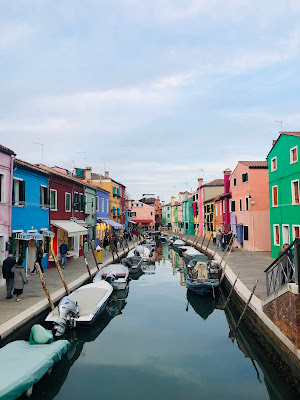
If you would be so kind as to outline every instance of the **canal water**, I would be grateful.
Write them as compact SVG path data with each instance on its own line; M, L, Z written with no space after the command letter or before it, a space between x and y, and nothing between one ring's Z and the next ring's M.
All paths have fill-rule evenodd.
M222 298L207 298L187 293L184 282L185 276L183 260L165 244L159 244L154 256L155 265L149 265L144 274L130 281L129 294L123 291L113 294L106 310L91 328L79 329L68 333L67 338L73 343L68 357L55 367L51 373L35 386L31 399L112 399L148 400L195 398L201 399L244 400L282 400L297 399L296 395L270 364L268 358L258 346L244 326L237 335L231 328L234 315L229 308L225 313L222 309Z

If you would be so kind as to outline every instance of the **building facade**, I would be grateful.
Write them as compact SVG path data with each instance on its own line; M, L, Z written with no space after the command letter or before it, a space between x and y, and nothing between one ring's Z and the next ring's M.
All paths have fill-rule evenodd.
M216 232L215 212L215 207L214 198L204 201L204 215L205 237L209 239L212 235L215 230Z
M1 145L0 146L0 285L1 287L4 283L2 276L2 264L4 259L8 256L9 252L9 247L8 243L11 235L11 215L12 193L13 171L13 159L16 154L11 150Z
M270 219L271 249L272 257L277 258L279 250L284 243L290 244L296 237L300 237L300 209L299 190L300 168L299 154L300 146L300 132L281 132L268 155L267 159L269 175L269 187Z
M129 200L128 202L127 200L128 206L131 210L130 217L132 222L133 221L138 227L142 227L147 229L148 230L154 229L155 223L155 211L154 207L151 206L140 201L134 200Z
M49 230L49 173L36 166L21 160L15 158L14 162L12 200L12 220L11 239L12 253L17 259L21 257L24 261L23 263L27 276L34 268L34 264L36 260L36 243L40 244L43 248L44 254L42 261L43 270L47 268L49 249L49 243L53 235Z
M185 191L184 195L184 199L182 202L182 215L183 233L186 235L194 235L194 223L193 202L193 198L191 193Z
M269 209L268 176L268 169L266 161L239 161L230 178L230 190L232 194L231 205L231 230L237 237L235 245L241 248L252 251L270 251L270 216Z
M97 196L96 217L96 241L95 245L97 246L102 244L103 238L104 240L105 230L107 229L107 225L104 221L109 219L109 192L105 191L105 190L98 187L97 192Z

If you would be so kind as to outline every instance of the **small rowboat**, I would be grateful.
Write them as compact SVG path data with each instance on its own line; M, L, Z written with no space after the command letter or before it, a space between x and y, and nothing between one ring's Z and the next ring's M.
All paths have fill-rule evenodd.
M104 280L110 283L114 290L123 290L127 287L129 279L129 271L127 267L121 264L111 264L107 266L98 271L94 278L93 282L98 282Z
M220 285L219 279L213 278L210 277L209 268L208 263L199 261L192 267L189 263L188 270L188 275L186 279L186 285L188 289L200 295L215 295L215 293L218 289Z
M141 269L141 268L143 261L142 257L138 256L131 256L133 257L128 257L122 260L122 264L129 269L129 275L138 273Z

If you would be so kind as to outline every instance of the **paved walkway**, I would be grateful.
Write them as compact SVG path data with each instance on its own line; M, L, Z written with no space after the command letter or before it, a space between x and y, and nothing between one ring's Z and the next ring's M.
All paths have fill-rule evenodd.
M235 274L240 273L239 278L250 291L252 291L256 279L258 279L258 284L254 294L262 300L267 299L266 284L266 279L264 271L272 262L271 252L252 252L234 247L229 257L228 264ZM208 250L216 251L216 247L211 240ZM207 239L204 240L203 248L205 249L208 243ZM218 249L217 252L223 258L224 252ZM195 236L190 236L188 240L194 241ZM202 243L202 237L197 244Z
M39 278L38 274L28 276L28 284L25 286L21 301L17 302L15 297L12 299L6 300L6 286L0 287L0 331L3 324L14 317L30 308L46 298L41 282ZM83 257L80 257L71 261L67 262L66 266L63 272L67 285L86 274L87 274L87 268L85 263ZM59 276L57 269L55 267L45 270L44 277L47 287L51 295L52 294L60 289L63 289L63 284ZM95 261L91 252L89 252L86 256L90 269L96 269ZM102 255L103 264L106 263L112 262L112 257L109 251L106 256ZM129 247L133 247L133 242L129 242ZM120 248L118 253L121 253Z

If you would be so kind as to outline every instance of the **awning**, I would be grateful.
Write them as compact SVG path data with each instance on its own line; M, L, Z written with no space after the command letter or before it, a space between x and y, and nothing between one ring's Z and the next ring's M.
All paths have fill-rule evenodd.
M137 222L131 221L131 220L127 222L134 224L137 224Z
M106 223L110 225L114 228L116 229L120 229L124 227L124 225L118 223L112 220L103 218L98 218L98 221L101 222Z
M53 220L55 221L50 221L51 224L56 227L62 229L67 232L69 237L81 236L82 235L87 235L88 230L84 227L77 223L72 221L59 221Z
M31 240L32 238L30 234L22 232L17 232L19 233L15 233L15 239L20 240Z
M137 223L150 223L154 221L150 219L148 220L136 220L133 222ZM130 221L132 222L134 221Z
M45 229L46 230L43 230L41 231L43 236L46 237L50 237L54 238L55 236L55 234L54 233L50 231Z

